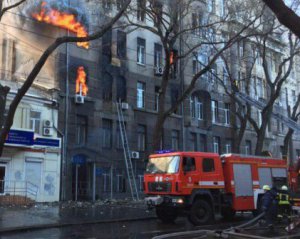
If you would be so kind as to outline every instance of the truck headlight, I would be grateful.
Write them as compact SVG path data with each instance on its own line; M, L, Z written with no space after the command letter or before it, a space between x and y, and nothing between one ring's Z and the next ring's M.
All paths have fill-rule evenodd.
M185 201L181 198L175 198L177 199L172 199L173 204L174 203L183 204L184 202Z

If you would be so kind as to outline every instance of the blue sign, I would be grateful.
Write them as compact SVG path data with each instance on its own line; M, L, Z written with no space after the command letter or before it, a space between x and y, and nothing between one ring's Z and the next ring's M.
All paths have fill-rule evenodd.
M36 138L34 141L34 145L44 146L55 147L60 147L60 141L59 139L43 138Z
M21 145L32 146L33 144L34 132L32 131L13 130L10 130L7 136L5 143L8 144Z
M158 154L170 153L175 152L174 150L170 149L168 150L159 150L154 152Z
M100 176L104 173L104 169L102 168L96 168L96 176Z
M81 154L79 154L74 156L73 155L72 162L74 164L84 165L86 162L86 156Z

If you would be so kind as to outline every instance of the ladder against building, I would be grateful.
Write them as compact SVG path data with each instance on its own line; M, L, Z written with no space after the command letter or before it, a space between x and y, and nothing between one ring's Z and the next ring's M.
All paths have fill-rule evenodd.
M295 131L300 131L300 127L296 122L289 118L281 114L280 109L277 108L279 107L274 107L274 109L272 113L272 117L284 123L285 123L286 126L294 130ZM240 92L235 92L236 95L241 101L246 102L255 107L261 110L265 107L266 104L264 102L254 99L248 95L244 94Z
M116 102L118 115L119 124L119 128L124 154L125 163L128 179L128 181L132 197L133 200L139 200L139 195L137 187L136 180L132 164L131 157L131 152L129 148L124 118L123 113L122 103L120 102Z

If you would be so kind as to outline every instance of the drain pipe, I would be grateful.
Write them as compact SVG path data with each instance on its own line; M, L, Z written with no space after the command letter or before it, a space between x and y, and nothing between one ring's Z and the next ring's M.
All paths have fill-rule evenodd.
M182 150L185 151L186 151L186 147L185 138L186 135L184 123L184 114L185 116L184 107L184 100L181 104L182 120L181 119L182 137ZM180 76L180 80L182 94L184 91L184 77L183 64L183 60L184 59L180 58L179 62ZM182 45L183 47L183 42L182 35L180 35L179 46L179 51L181 56L183 52ZM182 11L180 3L179 6L179 11L180 17L179 16L180 25L179 23L180 29L181 32L182 28Z
M66 201L67 179L67 171L68 167L67 162L68 153L67 155L68 135L68 131L69 111L69 43L66 43L66 73L65 92L65 113L64 132L64 140L63 149L64 153L63 158L63 162L62 167L63 165L62 174L62 199ZM68 7L70 7L70 0L68 0ZM67 36L69 36L69 30L67 30Z

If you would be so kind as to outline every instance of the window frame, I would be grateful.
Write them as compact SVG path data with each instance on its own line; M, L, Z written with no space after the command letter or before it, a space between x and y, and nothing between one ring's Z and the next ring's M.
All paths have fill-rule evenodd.
M145 94L146 84L143 82L138 81L137 84L137 108L141 109L145 109ZM139 87L140 85L141 87L141 88Z
M137 37L137 64L145 66L146 64L146 40L143 38Z
M42 112L38 110L30 109L29 127L29 128L35 132L35 133L40 134L41 130L41 120ZM34 117L30 114L34 112L39 114L39 118ZM38 126L36 126L36 122L38 122Z

